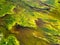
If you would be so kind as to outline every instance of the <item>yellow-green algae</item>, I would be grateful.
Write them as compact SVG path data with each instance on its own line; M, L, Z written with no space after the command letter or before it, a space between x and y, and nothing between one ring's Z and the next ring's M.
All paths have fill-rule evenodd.
M0 41L0 45L58 45L56 44L60 45L60 7L59 9L60 5L59 0L1 0L0 3L0 33L4 36L2 36Z

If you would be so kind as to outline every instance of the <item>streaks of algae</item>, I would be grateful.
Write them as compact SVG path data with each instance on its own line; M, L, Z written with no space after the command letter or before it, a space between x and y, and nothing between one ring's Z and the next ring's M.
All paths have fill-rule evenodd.
M55 45L60 44L60 38L59 40L60 34L60 19L59 21L60 17L60 7L59 9L60 3L58 3L58 0L51 0L49 3L49 0L44 2L45 1L37 0L1 0L0 3L0 30L3 30L1 32L5 35L9 34L8 35L7 37L6 35L6 38L9 37L10 34L13 34L18 40L19 42L20 40L20 45ZM11 45L12 44L13 45L12 43L10 44L9 45Z

